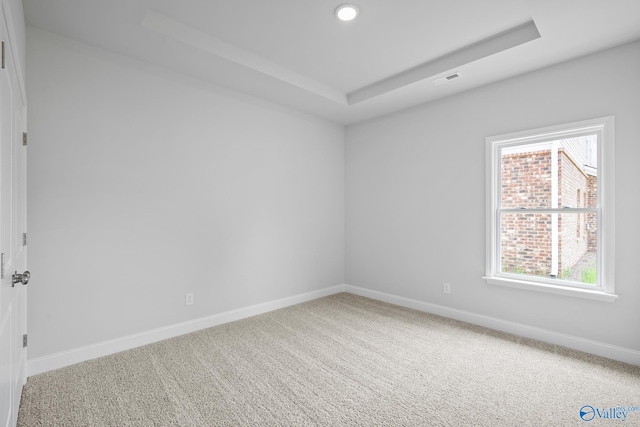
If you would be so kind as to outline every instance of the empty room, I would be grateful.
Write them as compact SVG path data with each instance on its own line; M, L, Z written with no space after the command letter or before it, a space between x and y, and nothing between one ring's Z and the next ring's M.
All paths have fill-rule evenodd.
M631 0L287 0L1 0L2 64L0 71L0 427L71 426L519 426L640 425L640 137L640 1Z

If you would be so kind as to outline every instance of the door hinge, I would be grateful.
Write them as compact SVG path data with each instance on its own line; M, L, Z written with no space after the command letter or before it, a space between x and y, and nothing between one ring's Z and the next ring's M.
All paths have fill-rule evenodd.
M26 348L27 346L28 341L27 334L24 334L23 337L23 348Z
M1 253L0 256L0 279L4 279L5 273L5 253Z
M27 244L27 233L23 233L23 246L26 246Z
M1 61L2 69L5 69L5 43L3 40L1 43L2 54L2 58Z
M27 133L25 132L23 132L23 142L22 140L23 146L27 146Z

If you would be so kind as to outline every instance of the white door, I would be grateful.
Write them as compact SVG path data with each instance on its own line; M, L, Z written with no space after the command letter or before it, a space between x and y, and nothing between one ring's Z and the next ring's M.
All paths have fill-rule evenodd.
M16 425L21 393L26 379L26 350L23 345L23 335L26 335L26 287L20 282L14 283L15 279L26 279L27 275L23 274L26 269L26 148L23 144L24 120L24 104L17 78L11 41L7 23L7 15L3 1L0 23L3 48L3 63L0 72L0 252L0 410L0 427L12 427Z

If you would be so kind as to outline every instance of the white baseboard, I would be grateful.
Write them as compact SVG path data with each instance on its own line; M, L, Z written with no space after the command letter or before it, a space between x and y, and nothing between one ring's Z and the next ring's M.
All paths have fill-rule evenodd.
M345 291L345 284L280 299L192 320L123 337L28 360L27 373L31 376L122 351L204 329L249 317L279 309L315 299Z
M500 331L557 345L631 364L640 366L640 351L608 344L565 334L534 327L501 319L439 305L393 295L372 290L349 285L345 285L345 291L354 294L412 309L462 321Z
M404 307L438 315L545 342L640 366L640 351L635 350L586 339L474 313L349 285L340 285L320 290L302 294L188 321L66 351L28 360L27 367L28 377L85 361L138 347L215 326L264 313L341 292L347 292Z

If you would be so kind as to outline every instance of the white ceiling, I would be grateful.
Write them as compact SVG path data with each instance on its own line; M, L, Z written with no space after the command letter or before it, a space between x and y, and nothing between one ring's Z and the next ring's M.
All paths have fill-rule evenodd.
M640 39L640 0L245 0L23 0L27 24L186 74L199 79L345 124L358 122L628 42ZM357 20L347 23L338 21L334 15L335 8L346 1L356 4L361 11ZM455 72L463 76L439 86L431 81Z

